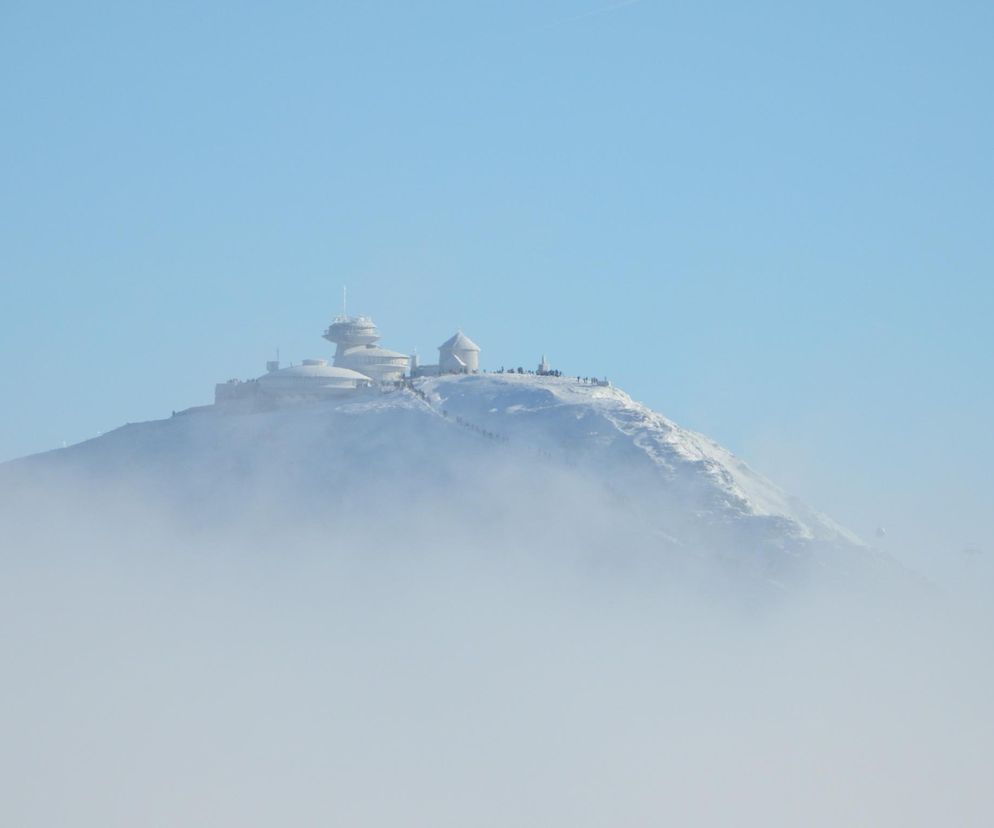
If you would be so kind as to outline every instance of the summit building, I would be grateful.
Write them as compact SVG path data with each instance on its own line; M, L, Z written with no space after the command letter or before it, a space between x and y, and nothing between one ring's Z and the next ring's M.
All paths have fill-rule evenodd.
M337 346L331 364L325 359L306 359L301 364L282 367L278 361L268 362L266 375L246 381L233 379L215 386L215 404L243 403L252 406L316 400L339 397L372 388L394 387L412 377L453 373L478 373L480 348L460 330L439 347L439 362L435 365L418 365L416 358L378 345L381 335L373 320L367 316L348 316L343 313L332 320L322 337Z

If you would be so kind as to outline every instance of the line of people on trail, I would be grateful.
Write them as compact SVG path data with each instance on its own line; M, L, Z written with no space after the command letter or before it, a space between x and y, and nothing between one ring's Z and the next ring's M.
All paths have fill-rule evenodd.
M520 366L516 368L512 368L508 369L502 366L493 373L498 374L511 374L530 375L560 378L564 376L563 372L559 369L541 370L527 370ZM576 380L578 383L597 386L609 386L610 382L606 378L600 379L596 377L576 375Z
M490 431L469 421L457 415L455 418L456 423L473 431L488 439L504 443L509 442L509 436ZM448 416L448 412L443 410L443 416Z
M493 373L500 374L524 374L541 376L556 377L563 377L563 372L557 369L543 370L527 370L520 366L516 368L512 368L506 369L503 365ZM581 378L577 377L578 381Z
M467 420L460 416L456 416L455 420L458 425L465 427L475 432L488 439L505 443L510 441L506 435L491 431ZM424 391L414 386L413 383L407 382L403 387L431 406L432 404L430 399ZM442 413L443 417L448 418L448 411L443 409Z

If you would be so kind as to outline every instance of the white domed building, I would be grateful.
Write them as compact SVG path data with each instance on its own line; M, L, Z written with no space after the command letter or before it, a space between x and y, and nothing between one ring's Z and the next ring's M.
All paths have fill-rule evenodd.
M278 362L267 363L267 373L256 379L246 381L230 380L215 386L215 404L236 403L267 407L273 404L315 401L350 395L374 385L371 378L358 372L330 365L324 359L305 359L302 364L281 368Z
M368 317L360 316L354 317L338 316L324 333L324 338L336 344L334 367L349 369L360 373L378 382L388 382L401 380L409 371L410 359L408 355L380 347L376 344L381 337L373 321Z
M372 385L371 378L359 372L330 365L323 359L305 359L302 364L269 371L257 380L263 394L282 398L313 399L353 392Z
M332 365L323 359L306 359L300 364L282 368L278 360L266 363L267 373L260 377L245 381L234 379L215 385L215 404L242 407L250 410L288 403L321 400L355 393L375 387L387 392L408 377L431 376L447 373L478 373L480 348L460 330L439 347L440 360L437 365L418 365L417 358L378 346L380 334L371 318L364 316L348 316L344 314L335 318L323 334L325 339L337 345Z
M460 330L439 347L439 368L442 373L475 373L479 371L479 358L480 348Z

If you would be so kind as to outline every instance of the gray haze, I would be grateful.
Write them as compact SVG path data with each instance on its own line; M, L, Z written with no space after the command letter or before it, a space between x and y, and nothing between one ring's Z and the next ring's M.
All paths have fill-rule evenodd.
M928 582L894 564L830 566L821 552L774 573L750 548L674 547L634 529L631 497L607 497L600 480L526 452L479 451L472 435L455 431L447 452L420 451L409 433L365 432L380 451L365 451L361 440L336 440L329 463L302 425L264 441L253 420L231 418L192 454L144 436L141 465L118 437L1 469L0 650L5 672L0 694L1 823L21 826L516 825L988 825L994 811L990 782L994 737L989 560L975 558L970 577Z

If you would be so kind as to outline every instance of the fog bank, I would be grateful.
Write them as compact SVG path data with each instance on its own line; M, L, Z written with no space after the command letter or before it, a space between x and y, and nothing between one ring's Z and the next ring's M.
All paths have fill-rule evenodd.
M383 500L361 487L328 507L294 489L233 497L216 520L193 519L134 480L120 485L68 475L6 490L0 563L0 654L5 671L0 696L0 771L5 782L0 822L22 826L233 825L316 824L446 826L485 825L988 825L994 810L989 778L993 752L991 614L980 601L911 580L891 589L810 574L782 590L734 565L662 563L618 531L614 505L581 478L510 468L485 491L467 484L452 491L451 469L405 500L375 475Z

